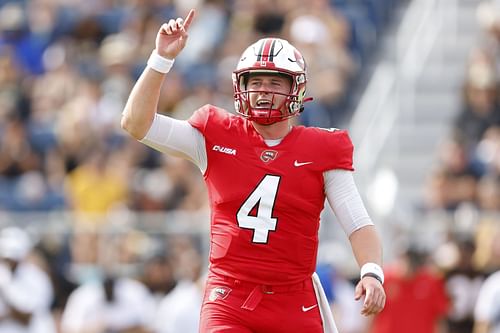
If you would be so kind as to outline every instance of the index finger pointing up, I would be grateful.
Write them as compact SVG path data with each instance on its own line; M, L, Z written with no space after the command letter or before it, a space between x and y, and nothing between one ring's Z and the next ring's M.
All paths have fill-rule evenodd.
M188 14L184 21L183 27L185 31L187 31L194 17L195 11L194 9L191 9Z

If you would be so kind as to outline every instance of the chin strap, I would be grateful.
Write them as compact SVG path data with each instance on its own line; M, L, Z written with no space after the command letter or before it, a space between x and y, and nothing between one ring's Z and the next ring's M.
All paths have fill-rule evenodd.
M313 97L307 97L303 99L303 103L299 111L299 113L303 112L304 110L304 104L307 102L313 101Z

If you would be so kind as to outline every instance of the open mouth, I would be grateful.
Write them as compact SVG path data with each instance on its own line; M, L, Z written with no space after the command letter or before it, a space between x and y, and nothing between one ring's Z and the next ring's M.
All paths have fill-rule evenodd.
M262 99L257 101L256 106L258 108L263 108L268 109L273 107L273 103L269 100Z

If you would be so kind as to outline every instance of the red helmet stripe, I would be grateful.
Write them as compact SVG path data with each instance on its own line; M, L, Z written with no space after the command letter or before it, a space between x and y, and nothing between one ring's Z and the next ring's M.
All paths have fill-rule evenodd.
M262 55L261 62L265 62L270 61L270 56L271 46L274 42L274 39L266 39L264 43L264 46L262 51Z
M257 58L256 60L257 62L261 61L262 56L263 52L264 44L265 46L265 41L261 42L263 43L260 43L259 49L257 54Z

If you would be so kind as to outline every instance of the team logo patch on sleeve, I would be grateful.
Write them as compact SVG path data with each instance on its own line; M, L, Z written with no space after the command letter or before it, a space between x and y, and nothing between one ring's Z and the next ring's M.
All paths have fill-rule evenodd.
M267 163L275 159L278 153L277 151L273 150L264 150L261 155L260 157L262 161Z
M229 288L224 286L217 286L219 287L214 287L211 291L209 297L209 301L223 300L226 299L229 294L229 293L233 290Z

